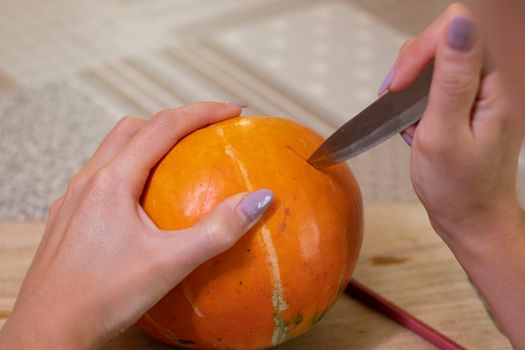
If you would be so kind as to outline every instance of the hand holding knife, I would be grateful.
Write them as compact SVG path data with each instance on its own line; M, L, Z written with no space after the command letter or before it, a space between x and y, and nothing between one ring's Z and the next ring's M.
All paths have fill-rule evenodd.
M328 138L309 158L308 162L317 169L321 169L343 162L364 152L406 129L420 119L427 106L434 68L433 62L428 64L415 81L405 90L398 92L388 92L344 125ZM395 321L406 327L441 349L454 350L466 349L436 330L355 280L353 279L345 292L351 296L369 306L383 313Z
M345 124L328 138L310 157L307 161L317 169L321 169L338 164L354 157L376 146L404 130L418 121L427 107L434 69L434 64L432 60L424 69L412 84L407 88L398 92L388 92ZM454 350L466 349L455 342L407 312L403 310L357 281L353 280L345 292L369 306L383 313L392 319L416 333L441 349ZM484 74L488 73L484 69Z

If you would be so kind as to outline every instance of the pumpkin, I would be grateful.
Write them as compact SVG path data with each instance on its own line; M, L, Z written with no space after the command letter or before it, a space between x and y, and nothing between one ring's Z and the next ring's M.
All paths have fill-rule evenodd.
M363 225L362 203L359 188L348 165L342 164L318 171L305 160L323 141L322 137L310 129L290 120L272 117L240 117L217 123L196 131L180 141L153 170L142 197L142 205L154 223L161 229L173 230L191 227L221 201L237 193L267 188L274 192L274 201L261 220L230 249L200 266L164 297L138 321L137 326L148 335L162 342L190 348L257 349L275 346L304 332L321 319L349 282L361 246Z

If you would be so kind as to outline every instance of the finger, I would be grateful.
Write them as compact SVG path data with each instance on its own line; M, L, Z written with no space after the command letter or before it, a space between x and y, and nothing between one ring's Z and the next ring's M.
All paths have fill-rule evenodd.
M183 137L195 130L219 121L238 116L241 111L241 107L232 104L218 103L198 103L176 109L166 110L155 115L132 139L121 154L110 165L113 169L114 175L119 177L119 181L127 191L137 198L139 197L150 171L161 158Z
M499 71L494 71L487 75L483 76L480 90L478 95L476 108L472 123L472 128L474 133L481 132L486 135L490 134L495 130L499 130L502 137L507 138L524 133L525 129L525 119L521 115L517 116L510 109L508 101L508 96L502 84L501 76Z
M453 18L448 25L447 30L440 38L436 50L435 67L428 105L422 121L427 129L449 137L454 134L458 135L470 130L472 108L478 93L481 76L483 57L483 46L475 19L467 13Z
M392 91L399 91L408 87L411 82L415 80L429 62L434 58L438 42L446 30L448 24L453 17L464 14L469 12L464 5L458 4L454 4L449 6L444 13L418 36L408 41L401 50L398 58L394 67L383 84L386 89Z
M63 236L60 234L54 234L54 228L56 225L56 219L63 205L64 200L64 196L61 196L53 201L49 208L48 213L48 217L45 229L40 243L38 247L33 260L39 259L43 252L53 239L58 240Z
M399 51L398 59L402 57L407 50L409 49L416 39L417 38L412 37L412 38L407 39L402 46Z
M400 59L412 44L414 42L415 38L411 38L407 40L403 43L403 44L399 51L398 56L395 63L393 67L387 74L378 91L378 95L381 96L391 90L391 84L395 77L396 69Z
M97 171L111 160L124 149L127 144L136 133L143 127L146 122L137 118L128 116L121 119L103 140L91 158L77 174L75 174L69 184L65 195L56 200L51 206L45 233L42 240L41 246L46 247L49 252L53 251L60 241L70 221L70 219L78 207L79 199L86 184L96 171Z
M136 133L144 126L146 122L138 118L128 116L121 119L116 125L108 134L101 143L91 158L78 173L74 175L69 184L64 197L64 201L66 205L61 205L60 212L66 212L61 214L62 217L70 215L76 210L77 206L78 200L86 184L94 174L96 172L120 153L124 150L126 146ZM61 221L67 221L62 219Z
M68 209L72 201L77 201L85 185L93 175L97 171L114 158L118 154L123 151L127 144L140 129L145 125L146 121L130 116L126 116L120 120L104 139L88 162L82 168L78 173L74 175L69 184L65 195Z
M405 142L410 146L412 146L413 142L414 135L416 130L417 126L418 123L416 123L404 130L400 133Z
M192 228L182 231L168 232L169 236L159 243L163 246L159 248L164 254L163 262L166 269L172 272L181 266L191 270L211 258L225 251L235 244L246 232L256 224L270 205L273 199L273 193L269 190L260 190L248 194L242 193L226 199L211 211L208 215Z
M122 118L104 139L93 156L88 162L83 170L84 175L89 178L102 167L110 161L122 151L133 137L146 123L146 121L142 119L130 116L127 116Z

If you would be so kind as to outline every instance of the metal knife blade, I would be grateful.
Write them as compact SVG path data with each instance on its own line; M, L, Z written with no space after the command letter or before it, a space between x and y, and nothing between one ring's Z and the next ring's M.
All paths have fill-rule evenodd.
M381 97L367 108L345 124L327 139L310 157L308 161L311 165L318 169L334 165L354 157L379 144L405 129L420 119L426 107L434 68L434 64L430 63L410 86L401 92L389 92Z

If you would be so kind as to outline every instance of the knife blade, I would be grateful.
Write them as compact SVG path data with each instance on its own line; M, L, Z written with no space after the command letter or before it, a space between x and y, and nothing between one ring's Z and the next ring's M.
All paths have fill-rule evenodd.
M387 93L381 97L345 124L327 139L310 157L308 161L311 165L318 169L334 165L356 156L383 142L418 121L426 108L435 64L429 63L412 84L403 91Z

